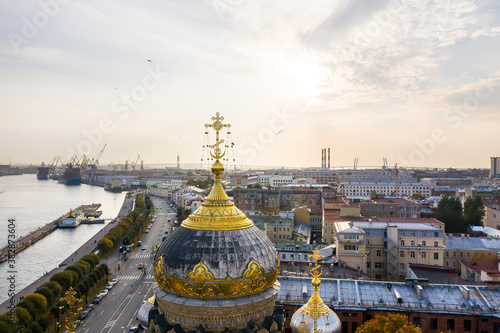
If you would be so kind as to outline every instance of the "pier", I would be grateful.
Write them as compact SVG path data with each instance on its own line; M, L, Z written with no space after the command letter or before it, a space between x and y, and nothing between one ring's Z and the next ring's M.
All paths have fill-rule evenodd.
M69 212L62 216L30 233L17 239L14 246L16 254L27 248L38 241L51 233L59 227L59 222L65 218L69 216ZM87 216L87 214L90 216L97 214L95 212L102 204L91 204L89 205L81 205L72 211L80 211L82 215ZM8 260L9 248L12 249L12 244L10 248L8 244L0 249L0 263Z

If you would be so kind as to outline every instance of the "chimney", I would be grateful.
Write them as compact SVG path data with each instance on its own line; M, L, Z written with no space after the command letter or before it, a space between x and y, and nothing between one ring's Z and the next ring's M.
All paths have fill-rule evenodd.
M330 169L330 148L328 148L328 169Z

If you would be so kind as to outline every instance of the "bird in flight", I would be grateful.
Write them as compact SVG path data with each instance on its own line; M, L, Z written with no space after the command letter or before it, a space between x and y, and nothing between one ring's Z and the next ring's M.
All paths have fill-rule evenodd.
M153 62L149 59L147 59L148 62Z
M279 134L284 131L282 130L280 130L280 131L275 134L277 135Z

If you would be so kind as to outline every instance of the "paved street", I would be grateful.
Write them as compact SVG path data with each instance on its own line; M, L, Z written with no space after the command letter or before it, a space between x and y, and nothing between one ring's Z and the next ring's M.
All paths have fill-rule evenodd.
M128 254L128 260L124 262L117 249L108 258L108 264L112 271L112 278L117 278L118 282L88 316L75 332L91 333L98 332L102 333L127 332L131 326L137 325L136 317L140 306L152 296L152 289L155 282L153 274L153 259L151 255L151 249L157 244L161 244L165 231L171 232L175 215L174 211L164 200L152 197L157 218L149 232L144 234L142 241L145 251L139 246L133 252ZM142 274L138 268L139 264L147 264L146 272ZM116 266L118 259L122 262L120 270Z

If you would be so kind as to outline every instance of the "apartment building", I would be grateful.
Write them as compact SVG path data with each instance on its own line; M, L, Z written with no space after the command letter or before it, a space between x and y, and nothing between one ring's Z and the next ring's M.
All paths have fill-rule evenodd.
M463 234L459 236L446 236L445 241L444 266L453 268L459 270L461 261L491 259L497 258L497 255L500 250L500 238L491 237L471 237Z
M499 207L495 206L495 207L486 206L485 209L485 215L483 219L483 225L486 227L490 227L495 229L500 230L500 210L496 209Z
M443 262L445 246L444 241L444 224L434 219L432 223L392 222L355 221L334 222L335 241L337 252L337 259L349 267L355 269L359 266L362 272L368 274L372 279L385 280L400 280L406 278L407 265L411 263L442 266Z
M366 201L360 203L361 215L367 217L380 217L411 218L420 218L421 209L421 205L410 200L403 198L385 198L383 199L373 199Z
M296 175L297 177L310 178L314 179L318 184L328 184L335 183L337 180L337 172L332 170L324 169L311 169L309 170L305 170L301 171Z
M230 176L230 185L237 186L246 186L250 185L257 184L259 176L255 174L234 174Z
M280 216L252 216L250 217L257 227L264 231L270 240L274 243L278 241L287 240L292 240L293 236L294 227L294 223L293 218L284 218Z
M294 207L303 206L307 206L310 210L312 215L322 215L321 200L321 189L294 189L288 190L280 190L280 206L282 211L291 211Z
M235 189L234 200L236 207L243 211L257 211L262 212L275 211L279 211L280 207L280 193L277 191L270 191L267 189L242 189L239 188Z
M432 186L426 183L404 183L400 182L398 185L398 193L395 193L395 182L357 182L351 181L349 182L339 182L339 194L349 196L358 196L369 197L374 191L378 194L381 194L387 196L405 196L410 197L416 193L418 193L425 197L431 196L431 190Z

